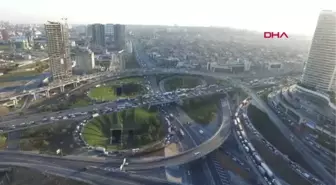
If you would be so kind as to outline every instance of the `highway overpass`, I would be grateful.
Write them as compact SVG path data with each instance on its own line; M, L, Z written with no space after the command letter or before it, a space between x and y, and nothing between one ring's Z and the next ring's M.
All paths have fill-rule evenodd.
M233 78L245 78L240 75L230 74L216 73L204 71L199 71L180 69L155 68L153 69L142 69L134 69L126 70L122 72L107 72L99 73L91 75L78 76L68 80L61 83L54 83L47 86L31 90L27 92L23 92L15 94L5 98L1 98L0 101L6 101L11 100L15 102L20 98L27 96L33 96L35 99L37 93L45 92L48 97L48 95L50 90L57 89L55 88L60 88L61 92L65 92L64 91L65 86L74 84L77 88L77 84L83 81L94 80L102 81L106 81L109 79L115 79L128 77L141 76L159 75L170 74L175 75L173 74L186 75L195 75L206 76L224 79Z

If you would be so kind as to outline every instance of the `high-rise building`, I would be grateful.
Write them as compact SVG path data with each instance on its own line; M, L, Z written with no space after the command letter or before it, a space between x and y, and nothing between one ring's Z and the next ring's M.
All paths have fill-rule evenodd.
M125 25L116 24L115 26L114 24L114 39L116 46L117 49L120 50L124 49L125 47Z
M87 25L86 32L86 36L88 37L92 37L92 30L93 26L91 25Z
M93 24L92 27L92 40L94 45L96 46L105 47L105 26L102 24Z
M105 27L105 35L108 36L113 36L114 34L114 25L112 24L106 24Z
M310 87L316 88L316 90L323 91L335 91L336 81L335 82L336 74L335 76L336 70L336 12L328 11L322 11L319 17L313 38L307 62L305 64L304 70L302 78L302 83Z
M61 80L70 77L72 74L72 63L70 55L69 37L67 24L62 24L58 22L48 22L48 24L45 24L45 29L47 40L47 44L49 59L49 64L52 75L54 80Z
M92 71L95 67L95 59L94 54L91 50L85 49L79 49L75 50L75 58L76 64L75 68L76 72L85 73L91 73Z

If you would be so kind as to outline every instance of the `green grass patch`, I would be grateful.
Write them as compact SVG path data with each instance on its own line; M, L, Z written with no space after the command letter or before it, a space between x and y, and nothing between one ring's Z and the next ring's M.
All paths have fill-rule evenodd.
M10 48L10 45L0 45L0 50L10 50L11 46Z
M164 134L156 111L149 111L141 108L132 109L124 110L120 112L115 112L107 115L103 115L95 118L90 121L85 127L83 132L83 136L87 143L92 146L100 146L104 147L108 149L117 149L130 148L142 146L158 140L162 138ZM110 139L112 134L114 134L114 137L112 141L112 146ZM115 133L116 130L121 133Z
M90 105L91 102L85 99L80 99L76 101L69 107L71 108L75 108L82 107Z
M131 83L127 83L129 84L113 85L109 84L105 86L96 87L91 89L88 96L92 98L97 100L108 101L112 101L118 99L116 98L125 97L132 97L136 96L140 94L144 91L143 87L139 84ZM122 89L122 93L121 96L117 96L116 92L116 88L120 88Z
M219 101L219 97L214 96L216 97L202 97L193 99L185 100L184 101L182 107L183 110L187 113L189 117L197 123L203 124L207 124L211 122L212 122L216 115L218 109L217 108L217 104Z
M111 82L107 84L109 84L113 85L117 84L121 84L134 83L139 83L143 82L143 77L133 77L129 78L126 78L118 80L111 81Z
M297 163L304 168L312 173L316 173L307 163L302 157L300 153L296 151L296 150L290 142L284 137L288 137L289 136L284 136L280 131L269 118L267 114L263 112L256 107L252 105L251 104L248 108L248 115L251 120L251 121L254 126L264 137L267 140L280 151L284 154L288 155L289 158L293 161Z
M7 134L1 134L0 137L0 149L2 149L6 148L7 144L6 146Z
M31 76L35 76L34 75L40 74L40 72L34 71L22 71L18 72L12 71L10 73L2 75L1 77L0 75L0 80L4 80L15 77Z
M175 76L165 81L165 84L164 84L166 91L173 91L179 88L192 88L202 84L201 79L197 77L191 76Z

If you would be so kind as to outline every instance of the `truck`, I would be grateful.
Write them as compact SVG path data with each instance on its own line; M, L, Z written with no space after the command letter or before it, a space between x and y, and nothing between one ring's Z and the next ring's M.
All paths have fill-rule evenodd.
M273 178L273 173L269 167L263 162L262 161L261 165L264 169L265 170L267 175L269 178Z
M255 149L251 143L249 143L247 144L249 148L251 151L251 152L255 152Z
M245 131L240 131L241 133L241 135L244 139L247 138Z
M100 152L105 153L106 151L107 150L103 147L96 147L95 150L96 152Z
M262 159L261 158L258 154L254 154L253 156L254 158L259 164L262 163Z
M184 136L184 133L182 129L179 130L179 131L182 136Z
M243 131L243 128L241 124L239 124L238 127L240 131Z
M305 178L309 178L311 176L307 173L304 172L302 173Z
M98 113L94 113L93 115L92 113L92 118L98 117L100 115Z
M283 185L278 181L280 180L274 179L273 178L272 183L275 185Z
M262 175L265 175L266 172L265 171L260 165L258 165L258 169Z

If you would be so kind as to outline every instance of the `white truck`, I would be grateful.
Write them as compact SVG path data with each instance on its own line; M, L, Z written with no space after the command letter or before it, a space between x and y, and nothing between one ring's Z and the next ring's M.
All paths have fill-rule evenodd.
M273 176L273 173L269 167L263 162L262 161L261 165L264 169L265 170L267 175L269 178L273 178L274 174Z
M92 118L98 117L100 115L98 113L94 113L93 115L92 113Z

